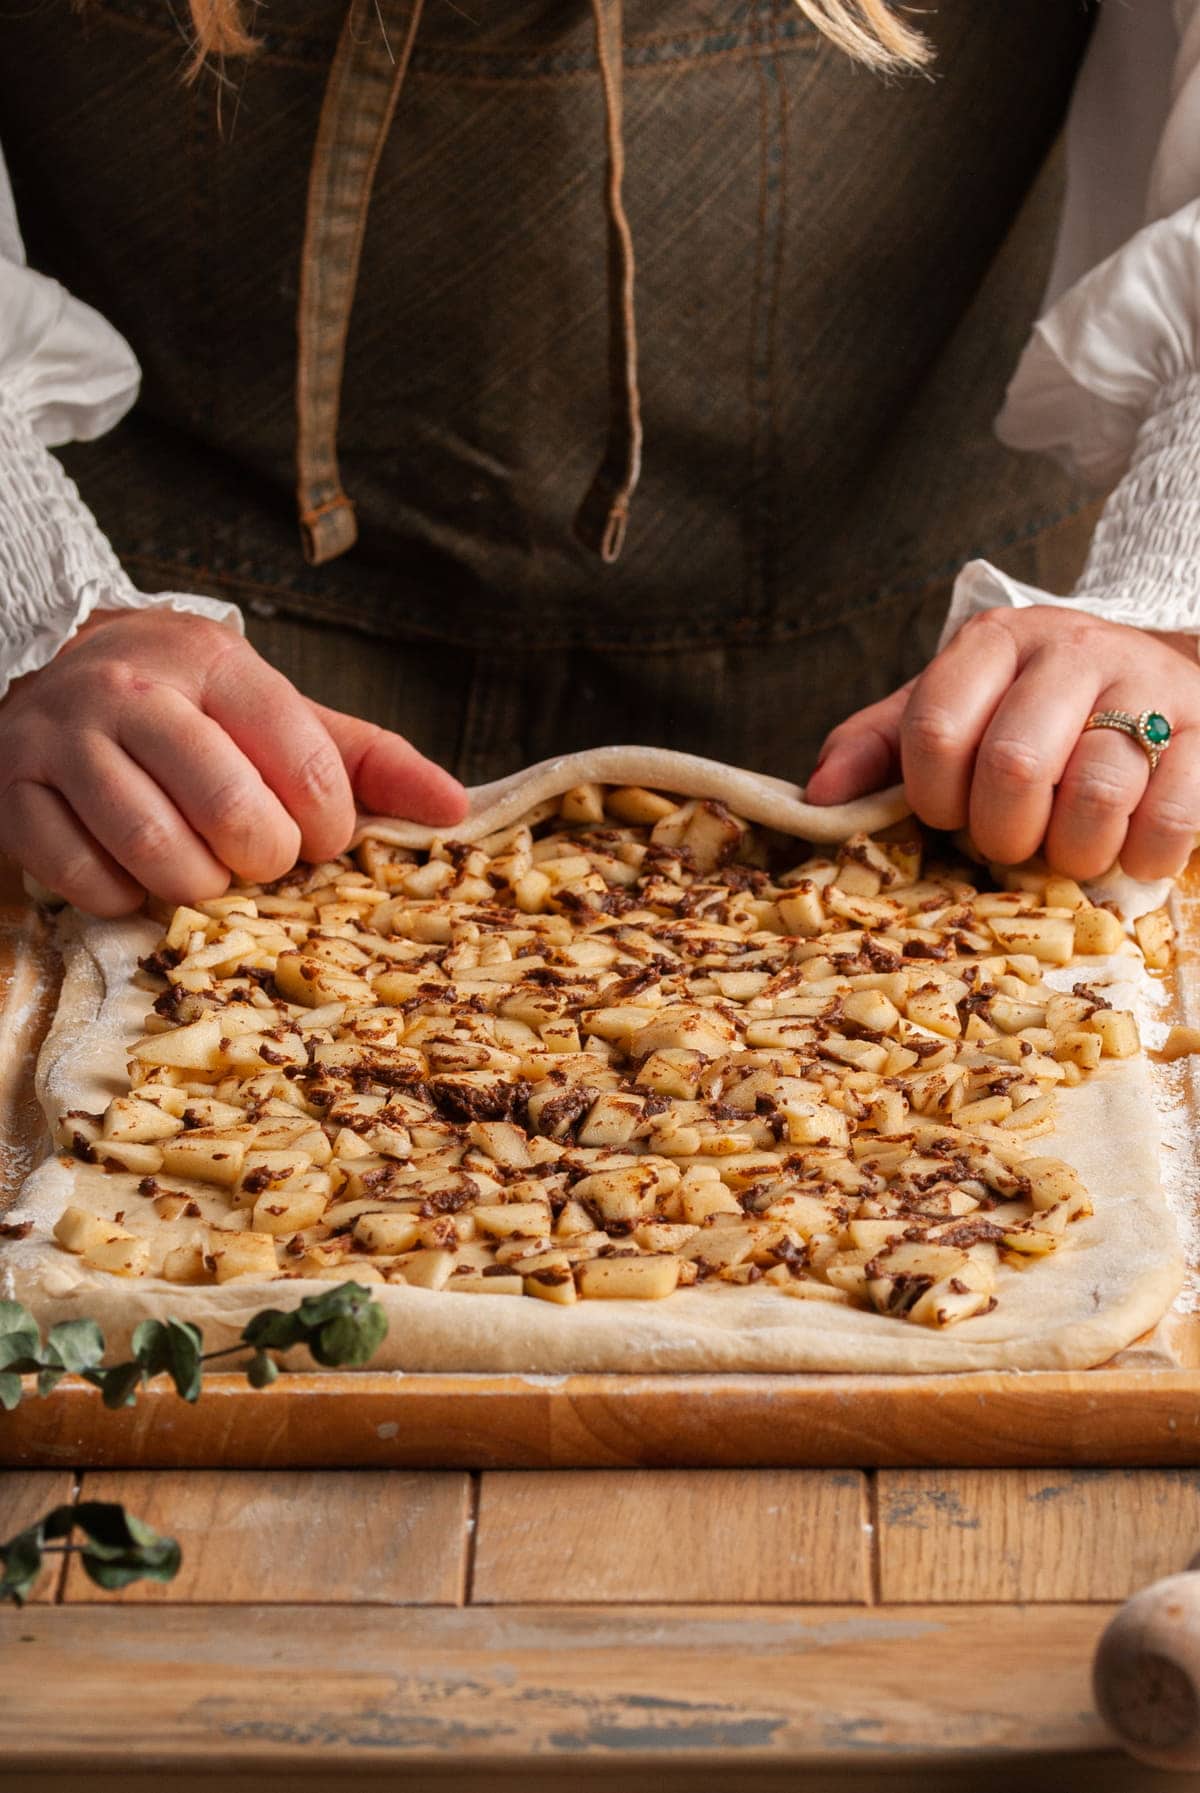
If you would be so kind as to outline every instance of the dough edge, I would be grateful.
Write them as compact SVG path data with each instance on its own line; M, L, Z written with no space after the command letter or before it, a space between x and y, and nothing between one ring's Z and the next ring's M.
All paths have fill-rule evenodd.
M1101 1363L1155 1325L1185 1280L1185 1262L1159 1182L1156 1137L1144 1121L1154 1110L1149 1064L1141 1057L1117 1062L1063 1099L1064 1127L1039 1147L1074 1161L1096 1198L1096 1214L1072 1226L1072 1247L1026 1272L1002 1272L999 1306L993 1313L940 1332L835 1304L790 1298L771 1287L695 1287L658 1302L583 1302L566 1309L526 1297L451 1294L388 1284L369 1285L388 1315L389 1332L367 1370L488 1373L833 1372L912 1374L1083 1369ZM50 1157L27 1178L10 1217L34 1219L34 1232L4 1249L0 1292L25 1302L43 1326L86 1315L99 1321L111 1351L124 1351L139 1320L172 1314L203 1327L206 1350L234 1344L253 1313L329 1289L326 1279L180 1286L158 1278L121 1279L87 1269L49 1237L55 1219L70 1199L84 1201L91 1178L128 1184L132 1202L137 1182ZM749 818L820 843L884 827L908 813L901 792L886 792L829 811L813 809L785 782L660 749L612 747L554 759L474 792L470 821L452 832L475 839L518 820L532 806L581 782L641 783L691 796L716 796ZM134 1037L149 1001L128 979L161 930L143 919L99 923L67 911L62 927L66 971L58 1008L38 1061L38 1094L49 1121L61 1107L102 1107L122 1083L122 1041ZM356 834L425 845L436 831L366 818ZM319 1370L305 1350L284 1356L292 1369Z

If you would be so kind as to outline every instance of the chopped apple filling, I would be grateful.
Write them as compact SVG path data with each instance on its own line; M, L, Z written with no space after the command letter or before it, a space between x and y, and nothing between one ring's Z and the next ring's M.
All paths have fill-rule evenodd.
M747 823L716 802L588 784L479 844L439 840L423 855L370 838L351 855L164 915L164 935L139 974L156 995L143 1038L129 1044L129 1086L102 1115L62 1116L59 1148L137 1183L116 1221L71 1207L55 1229L59 1243L99 1270L192 1283L311 1277L396 1282L431 1291L530 1297L549 1302L663 1299L704 1283L852 1305L933 1328L963 1322L996 1306L1002 1266L1023 1267L1069 1246L1071 1223L1092 1209L1076 1171L1038 1149L1075 1084L1140 1049L1136 1024L1081 979L1070 994L1046 987L1042 968L1132 947L1119 920L1069 880L1023 869L1013 889L977 889L975 868L934 858L915 823L848 840L838 853L795 862L796 843ZM1136 926L1146 964L1160 969L1170 954L1170 924L1161 913ZM173 1229L155 1250L154 1218Z

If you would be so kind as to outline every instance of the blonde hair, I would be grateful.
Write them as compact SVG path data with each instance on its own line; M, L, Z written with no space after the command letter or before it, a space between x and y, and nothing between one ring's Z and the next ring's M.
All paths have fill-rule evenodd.
M922 34L899 17L888 0L796 0L796 4L817 29L854 59L879 71L894 72L926 67L931 58L930 46ZM188 78L195 79L211 57L219 64L227 57L249 55L257 44L246 24L246 0L188 0L193 31Z

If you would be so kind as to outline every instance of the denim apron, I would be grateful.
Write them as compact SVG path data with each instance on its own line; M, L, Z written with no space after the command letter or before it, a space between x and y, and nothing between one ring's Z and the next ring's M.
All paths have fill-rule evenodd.
M914 672L933 648L954 570L977 553L1043 584L1084 497L1060 472L999 447L989 427L1042 291L1056 204L1055 142L1091 22L1078 0L944 0L920 17L936 50L935 76L882 81L833 50L788 0L352 0L305 0L256 12L260 52L184 86L185 45L167 0L48 0L34 8L0 0L0 127L32 263L57 276L121 328L145 370L140 403L116 432L63 456L135 580L147 589L196 589L239 602L254 641L311 695L398 728L471 781L557 751L618 739L665 743L800 779L830 725Z

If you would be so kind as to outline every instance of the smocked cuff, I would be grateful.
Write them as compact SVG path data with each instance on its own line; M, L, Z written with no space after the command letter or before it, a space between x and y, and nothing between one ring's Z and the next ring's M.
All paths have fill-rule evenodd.
M1076 602L1094 613L1149 629L1200 635L1200 374L1190 371L1162 388L1137 434L1128 469L1107 500L1091 542L1088 558L1073 595Z
M176 593L144 594L133 586L75 486L35 434L28 416L0 393L0 698L14 679L45 666L96 609L134 609L160 605L242 627L240 612L232 605L197 595Z

